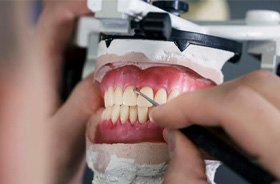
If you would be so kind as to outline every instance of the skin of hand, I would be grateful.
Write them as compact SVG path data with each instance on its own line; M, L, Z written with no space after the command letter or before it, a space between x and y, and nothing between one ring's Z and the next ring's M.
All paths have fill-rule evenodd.
M26 39L22 44L23 46L19 63L14 68L13 76L9 76L1 97L3 97L2 106L0 113L1 124L0 145L2 152L0 159L0 183L46 184L53 183L80 183L85 165L84 159L85 153L85 130L87 121L96 115L97 111L103 104L99 90L98 85L93 83L93 75L91 75L78 84L66 102L62 105L59 99L59 93L61 74L61 69L63 65L63 53L71 39L75 26L78 17L90 13L86 6L86 0L70 1L66 1L45 1L43 11L32 33L24 35Z
M60 105L59 100L53 101L53 106L50 106L50 111L51 115L49 119L51 134L51 144L50 148L53 154L52 158L54 162L51 168L55 171L54 176L54 183L79 183L83 174L85 164L84 160L85 148L85 132L86 124L91 116L95 116L97 110L101 107L102 103L100 92L97 84L93 84L93 75L90 75L79 84L65 104ZM50 82L53 86L50 90L49 99L58 99L58 95L60 72L55 71L60 71L63 63L61 59L64 50L69 42L74 30L78 16L91 14L87 8L85 0L69 1L44 1L44 9L40 18L36 30L35 37L38 41L36 42L41 45L40 57L45 56L45 67L49 69L50 74L46 80L51 80Z
M280 180L280 161L279 157L280 147L279 143L280 137L280 97L277 93L280 89L280 79L276 76L269 72L260 70L251 73L240 78L209 89L197 90L199 91L184 93L168 103L160 106L154 109L151 114L153 121L166 128L163 135L168 144L171 157L171 162L165 178L165 183L208 183L204 173L205 168L201 152L182 134L176 129L185 127L196 124L208 127L221 127L230 137L237 144L261 165Z

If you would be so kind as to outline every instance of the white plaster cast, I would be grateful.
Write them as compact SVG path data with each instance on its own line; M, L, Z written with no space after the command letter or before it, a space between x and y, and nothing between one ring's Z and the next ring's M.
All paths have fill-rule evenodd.
M93 183L96 184L161 184L163 181L168 162L168 152L167 147L165 143L150 143L128 144L91 144L88 139L87 143L87 147L86 158L88 166L93 170L94 174Z
M151 143L129 144L91 144L88 139L87 144L87 148L86 157L87 163L90 169L92 169L94 173L93 184L162 184L164 179L164 174L167 168L169 159L167 147L165 143ZM214 179L216 169L220 166L220 162L211 160L206 160L206 173L209 183L215 184Z
M182 53L178 48L173 42L167 41L141 40L121 39L116 39L111 42L111 45L107 48L105 41L100 41L98 49L98 54L96 66L96 74L95 78L97 81L101 81L106 72L112 69L121 65L127 65L128 63L136 65L143 69L151 66L156 64L167 65L175 65L184 66L189 68L193 70L205 78L211 80L217 84L221 84L223 81L223 76L221 69L227 60L234 56L234 53L227 51L206 47L203 46L191 45L186 49ZM113 64L108 67L102 67L107 64Z

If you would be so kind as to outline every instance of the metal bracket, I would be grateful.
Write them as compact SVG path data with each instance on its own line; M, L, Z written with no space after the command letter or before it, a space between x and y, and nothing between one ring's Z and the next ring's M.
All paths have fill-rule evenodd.
M81 47L88 47L89 45L89 38L92 33L98 33L96 34L104 33L125 34L129 34L131 31L130 25L130 21L126 19L96 19L93 17L81 17L79 20L77 27L75 41L74 39L75 44L76 44Z
M275 66L273 72L275 74L278 76L280 76L280 56L275 56Z
M271 72L274 72L275 68L275 57L277 53L276 52L276 42L274 41L258 41L260 42L253 41L249 41L248 44L248 53L253 55L254 56L260 56L261 58L261 69L263 69L267 70Z
M94 71L96 62L97 54L97 49L99 41L99 33L93 32L89 35L89 41L87 53L85 65L82 75L84 77L85 77L93 71Z

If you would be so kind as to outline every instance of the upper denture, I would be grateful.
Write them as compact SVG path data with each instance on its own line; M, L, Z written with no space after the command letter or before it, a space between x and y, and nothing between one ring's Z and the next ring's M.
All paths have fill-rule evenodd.
M104 95L105 91L110 87L113 87L114 89L118 87L122 88L123 90L130 86L135 87L142 89L142 87L148 87L152 88L155 92L162 88L166 90L168 94L175 89L181 92L188 91L196 86L200 86L200 88L212 86L215 84L209 80L207 80L191 70L186 68L170 66L158 66L152 67L142 70L136 66L129 65L127 66L121 67L110 71L105 75L101 82L101 90Z

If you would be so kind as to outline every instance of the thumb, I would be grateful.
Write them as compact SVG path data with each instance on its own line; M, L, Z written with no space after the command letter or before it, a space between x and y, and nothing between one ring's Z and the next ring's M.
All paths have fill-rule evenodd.
M170 130L164 129L164 137L168 144L169 152L171 160L165 177L164 184L183 183L187 183L194 184L192 183L201 184L207 184L207 178L205 172L205 167L204 162L199 151L195 147L182 133L176 130Z
M56 183L69 183L69 181L75 181L76 183L81 179L83 172L84 166L85 138L84 140L85 134L86 124L90 117L99 113L99 109L102 105L102 101L98 85L92 82L92 74L88 77L81 82L80 82L64 105L50 118L51 140L51 147L52 157L54 170L59 170L62 172L54 173L56 177L59 181ZM59 151L56 150L59 148Z
M84 133L85 128L87 122L92 115L97 113L100 108L101 108L103 103L98 84L92 82L92 75L88 76L88 77L78 84L69 98L61 108L56 112L52 118L56 122L53 126L58 126L60 128L55 127L62 132L67 133L67 141L75 136L74 134ZM81 138L83 139L83 135Z

